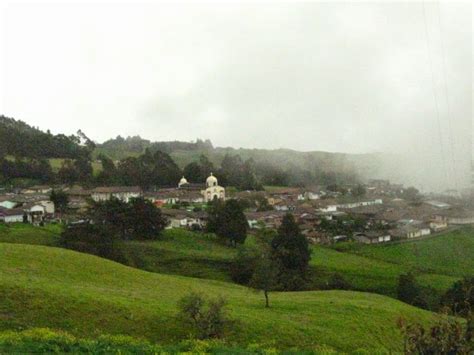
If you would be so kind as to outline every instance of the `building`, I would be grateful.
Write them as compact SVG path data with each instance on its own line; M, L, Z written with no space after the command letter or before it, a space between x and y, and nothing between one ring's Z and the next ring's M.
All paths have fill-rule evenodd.
M356 233L355 232L354 239L362 243L367 244L372 244L383 243L391 241L391 236L388 232L366 231L368 232Z
M201 191L202 194L205 202L209 202L215 200L213 199L218 199L225 200L225 188L218 185L218 181L216 177L211 173L209 177L206 180L206 189Z
M24 221L24 213L22 209L21 208L13 209L0 208L0 221L4 222L5 223L20 223Z
M113 197L125 202L129 202L130 199L139 197L142 195L142 191L140 187L136 186L112 186L110 187L98 187L92 190L91 197L94 201L98 202L103 201L107 201Z

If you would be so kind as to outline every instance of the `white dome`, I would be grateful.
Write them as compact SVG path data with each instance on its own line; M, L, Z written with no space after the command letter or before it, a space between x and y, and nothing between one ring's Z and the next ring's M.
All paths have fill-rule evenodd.
M179 184L179 185L188 184L188 181L187 180L184 176L180 179Z
M217 179L215 176L214 177L212 172L209 177L206 180L207 187L208 186L212 186L217 185L218 180Z

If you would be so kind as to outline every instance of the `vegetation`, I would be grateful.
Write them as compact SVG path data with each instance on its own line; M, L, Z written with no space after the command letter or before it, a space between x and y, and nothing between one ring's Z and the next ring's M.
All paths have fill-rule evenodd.
M67 248L89 253L124 263L127 263L126 259L123 254L120 245L124 240L150 240L157 239L167 223L166 219L162 215L160 210L149 201L141 198L132 198L128 203L115 198L101 202L94 202L90 208L87 215L86 222L81 224L68 226L62 233L60 241L60 245Z
M175 301L192 290L208 297L220 295L228 300L229 315L243 324L238 331L227 337L228 342L243 345L257 343L264 347L312 349L327 345L337 350L347 352L362 349L372 352L385 349L396 351L402 349L402 338L397 333L395 321L401 314L409 321L418 321L425 325L432 320L432 314L383 296L358 292L336 291L285 293L273 292L271 312L261 306L261 298L243 287L227 283L151 273L127 267L100 258L63 249L40 246L0 243L0 313L0 330L42 327L48 327L69 332L75 336L92 338L98 334L120 335L126 334L162 344L173 344L186 337L187 333L175 316L178 310ZM35 305L28 308L24 304Z
M311 254L306 237L302 235L296 222L292 214L286 214L283 218L281 225L278 229L277 234L273 239L271 243L272 251L272 258L278 266L278 284L281 289L286 290L300 290L306 288L308 266L311 258Z
M242 207L238 201L234 199L232 199L222 202L219 200L215 199L208 210L209 217L208 218L207 228L208 232L215 233L220 238L225 241L230 245L234 247L238 244L243 244L247 236L248 223Z
M336 246L337 250L366 257L371 259L390 263L414 270L420 273L441 274L460 278L471 274L474 269L474 259L472 256L474 252L474 230L471 228L465 228L452 231L428 239L408 241L401 243L393 243L386 245L363 245L354 243L350 244Z
M76 337L64 331L55 331L45 328L35 328L21 331L10 331L0 332L0 353L11 354L33 354L69 353L106 354L147 354L204 353L223 354L227 353L238 354L252 354L277 353L273 347L264 348L255 343L248 346L241 346L229 344L222 340L186 340L173 344L159 345L151 343L144 339L121 335L100 335L92 339L85 339ZM322 347L315 350L316 352L323 351L332 351L327 347Z
M441 317L434 326L426 327L418 323L410 323L402 319L398 321L405 338L404 345L404 354L453 354L466 355L471 354L474 350L474 324L472 320L465 325L453 318Z
M456 282L446 293L442 298L441 303L445 306L449 307L450 311L454 314L468 318L473 313L474 309L474 277L465 277L465 278Z
M193 292L184 296L178 301L179 315L178 315L183 321L183 325L191 324L196 337L199 339L222 338L226 332L231 330L235 322L230 319L225 308L227 302L224 298L220 297L213 299L206 299L203 295Z

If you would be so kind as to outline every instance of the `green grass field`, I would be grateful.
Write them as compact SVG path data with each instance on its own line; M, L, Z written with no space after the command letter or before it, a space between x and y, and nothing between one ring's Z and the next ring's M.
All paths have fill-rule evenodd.
M461 232L451 232L434 238L410 243L375 246L356 244L341 247L343 251L320 246L312 246L311 272L313 289L324 288L331 276L336 272L342 274L355 290L372 292L395 297L399 274L415 270L419 281L424 285L433 287L438 293L443 293L459 278L473 270L471 257L474 253L473 235L469 229ZM237 250L226 246L218 242L215 236L178 229L164 230L161 240L154 241L133 241L125 242L120 246L127 261L127 265L148 271L224 281L230 281L229 268ZM60 226L50 225L42 227L20 224L0 227L0 242L49 245L54 247L59 239ZM420 261L423 268L409 261L418 259L411 257L414 243L418 250L423 250L425 261ZM245 244L251 244L254 239L250 235ZM439 266L437 260L443 260L443 264ZM461 270L460 264L465 265Z
M228 300L230 315L239 321L239 330L227 335L227 341L232 344L259 344L264 347L311 349L324 344L340 351L354 351L362 348L372 353L377 350L401 350L402 340L395 323L398 317L403 316L410 320L429 322L433 317L431 313L412 307L390 298L374 294L344 291L320 291L292 293L272 293L270 297L272 308L264 309L262 295L230 283L146 272L92 256L62 249L35 245L0 243L0 330L25 329L43 327L66 331L75 336L94 338L102 334L120 335L124 334L162 344L174 344L189 337L189 329L175 317L177 300L191 290L214 296L224 296Z
M462 277L474 274L474 231L471 227L449 232L423 240L416 240L386 245L364 245L356 244L343 246L342 251L359 255L375 260L379 260L406 267L423 273L438 274L442 274L457 277Z
M36 227L29 224L17 223L12 224L0 224L0 242L42 245L52 246L57 245L62 228L60 225L50 224L43 227Z

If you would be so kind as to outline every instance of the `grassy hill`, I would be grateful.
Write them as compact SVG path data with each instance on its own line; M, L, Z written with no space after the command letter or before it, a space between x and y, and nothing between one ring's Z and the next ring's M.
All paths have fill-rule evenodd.
M394 244L375 246L356 244L341 247L343 251L321 246L312 246L311 272L313 288L324 288L334 273L339 272L357 290L377 293L395 297L399 274L415 270L421 283L426 286L430 286L440 293L444 292L458 279L473 270L471 257L474 253L474 233L468 229L459 232L451 232L429 239L402 244ZM219 243L213 235L192 232L181 229L165 230L161 239L156 241L131 241L123 243L122 250L128 265L148 271L224 281L230 281L229 267L237 251ZM10 226L0 226L0 242L49 245L56 246L59 239L60 226L49 225L45 227L37 227L21 224L15 224ZM412 256L413 244L417 244L417 250L423 250L426 259L414 264L418 259ZM251 235L246 241L247 245L253 242ZM438 260L443 260L443 264L438 266ZM401 249L407 251L402 254Z
M470 228L463 228L465 229L456 230L426 239L422 240L414 240L401 243L385 245L372 245L368 246L354 245L343 247L342 251L366 257L375 260L379 260L411 268L420 272L442 274L457 277L468 276L474 274L474 229Z
M402 341L395 324L399 316L428 323L433 318L432 314L383 296L359 292L331 291L288 293L275 293L271 295L272 309L264 309L262 295L229 283L145 272L96 257L57 248L20 244L0 243L0 330L46 327L67 331L74 335L84 337L95 337L101 334L125 334L161 343L175 343L188 337L188 329L175 317L177 299L192 290L215 296L222 295L228 299L231 316L239 320L240 330L228 335L229 343L242 344L256 343L270 347L309 349L325 344L339 351L352 351L363 348L371 352L378 350L401 350Z

